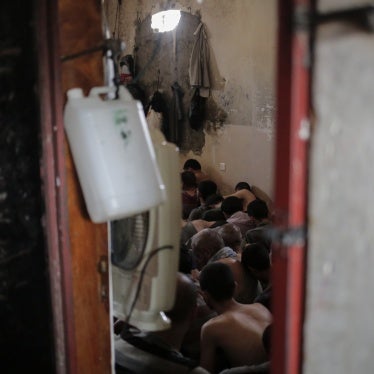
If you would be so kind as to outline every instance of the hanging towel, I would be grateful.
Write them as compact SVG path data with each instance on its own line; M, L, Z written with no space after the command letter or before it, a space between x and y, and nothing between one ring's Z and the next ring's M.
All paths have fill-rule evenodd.
M147 113L146 119L148 124L149 128L154 129L158 129L158 130L162 131L162 125L163 117L162 113L156 111L151 107L150 107Z
M155 124L156 118L158 122L158 127L167 139L168 138L169 130L169 112L167 104L162 94L157 90L153 94L147 109L147 121L149 116L152 120L151 122Z
M199 92L200 96L204 97L208 97L210 88L209 65L209 48L207 40L207 36L206 32L205 25L201 22L193 34L197 37L196 38L192 51L190 59L189 72L190 86L199 88Z

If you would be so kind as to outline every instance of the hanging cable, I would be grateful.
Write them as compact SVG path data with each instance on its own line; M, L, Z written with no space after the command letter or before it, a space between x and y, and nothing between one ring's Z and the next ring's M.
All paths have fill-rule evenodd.
M121 49L110 48L105 51L103 59L104 59L105 81L106 84L111 87L115 86L115 91L114 96L108 96L108 98L113 99L118 99L119 95L120 77L118 69L118 60L121 53L124 49L124 43L121 43ZM107 5L105 0L101 0L102 26L103 37L106 41L109 40L119 41L119 39L111 38L107 14ZM121 0L118 0L117 6L116 19L116 25L119 21L119 9L120 11ZM112 34L115 35L115 30Z
M116 32L117 34L117 38L119 38L119 28L120 14L121 10L122 0L118 0L117 3L115 18L114 26L113 37L115 40L116 36Z
M161 251L167 249L172 250L174 246L170 245L165 245L155 249L150 252L142 268L140 273L140 277L138 282L137 287L134 298L131 305L129 312L125 321L128 324L130 324L130 320L137 301L139 297L145 274L145 272L150 261L153 257Z
M101 7L102 25L102 31L104 39L110 39L111 35L110 34L109 26L107 16L107 9L105 0L101 0Z

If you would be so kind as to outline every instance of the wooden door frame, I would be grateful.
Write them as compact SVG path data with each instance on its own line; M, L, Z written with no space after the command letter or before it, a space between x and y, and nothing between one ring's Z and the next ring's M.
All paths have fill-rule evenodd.
M45 210L45 227L48 256L50 286L52 303L54 340L54 348L56 364L56 373L75 373L76 362L74 332L74 319L71 274L71 263L68 227L68 211L66 203L66 183L62 110L61 67L58 54L58 25L56 21L58 18L57 1L39 0L35 12L37 21L39 82L41 137L42 142L41 171L44 188Z
M65 166L64 135L62 111L61 66L58 53L59 49L58 36L58 14L57 1L49 0L39 0L36 8L39 86L41 135L42 146L41 165L41 171L45 204L45 228L48 258L53 320L54 346L57 373L76 373L76 352L74 334L74 313L71 271L71 262L68 227L68 211L66 203L67 195Z
M89 220L72 159L65 137L63 118L64 99L67 90L74 87L81 87L87 92L93 86L103 85L102 54L100 50L89 55L65 63L61 62L62 51L68 55L83 51L102 44L101 15L101 4L95 0L80 2L72 0L36 0L36 14L38 41L38 62L41 134L42 149L41 160L41 173L45 206L45 232L47 247L53 320L54 340L54 348L56 360L56 373L74 373L89 372L112 373L111 357L110 322L107 283L109 276L104 269L108 254L107 233L106 224L96 225Z

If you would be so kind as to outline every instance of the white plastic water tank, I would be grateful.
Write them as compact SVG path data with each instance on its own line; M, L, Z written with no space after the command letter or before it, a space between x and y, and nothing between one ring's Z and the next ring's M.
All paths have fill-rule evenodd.
M129 92L121 85L119 92L119 100L105 100L100 95L109 93L114 89L107 87L94 87L86 98L80 88L70 89L67 94L68 99L64 112L65 129L89 215L93 222L99 223L131 216L157 206L166 200L165 189L157 164L154 150L141 103L133 99Z

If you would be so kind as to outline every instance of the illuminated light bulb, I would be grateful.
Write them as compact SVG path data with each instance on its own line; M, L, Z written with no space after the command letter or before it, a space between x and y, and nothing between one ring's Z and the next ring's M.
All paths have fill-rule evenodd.
M181 13L180 10L169 10L165 11L159 12L153 15L152 14L152 19L151 28L156 32L166 32L171 31L176 28L179 22L181 17Z

